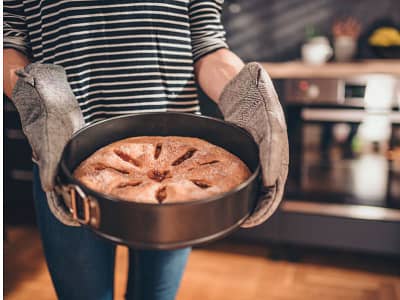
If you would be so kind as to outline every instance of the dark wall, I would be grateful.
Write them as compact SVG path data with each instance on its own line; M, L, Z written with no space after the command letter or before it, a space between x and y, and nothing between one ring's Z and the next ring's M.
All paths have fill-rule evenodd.
M254 60L265 61L283 61L300 57L300 46L305 38L305 28L309 25L314 25L320 34L330 35L331 24L335 18L343 16L354 16L361 22L364 30L368 29L376 21L383 18L393 20L398 26L400 22L400 0L394 0L303 0L225 0L223 15L223 20L227 34L228 43L235 52L246 61ZM369 53L362 50L359 56L368 57Z

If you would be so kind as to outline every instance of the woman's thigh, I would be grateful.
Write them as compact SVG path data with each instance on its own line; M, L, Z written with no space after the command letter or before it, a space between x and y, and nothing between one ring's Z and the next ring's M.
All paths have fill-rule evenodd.
M48 206L45 192L41 189L38 168L34 164L34 198L37 220L41 234L44 251L48 267L59 299L76 300L82 299L89 300L110 300L113 296L113 285L115 253L115 245L98 237L92 232L86 228L65 226L54 217Z
M126 299L133 300L171 300L175 299L191 248L185 248L183 249L163 251L153 250L136 250L130 249L129 254L129 262L130 260L128 279L127 294Z

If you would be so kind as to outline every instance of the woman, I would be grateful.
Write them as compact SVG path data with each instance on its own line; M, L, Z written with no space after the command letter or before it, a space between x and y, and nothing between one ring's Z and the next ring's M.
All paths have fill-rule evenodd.
M170 111L200 113L197 95L196 80L211 99L219 101L226 85L237 75L244 65L238 57L227 49L224 32L220 17L222 0L111 1L82 1L60 0L54 1L17 0L4 2L4 91L10 98L18 79L14 73L32 62L59 65L64 68L70 88L79 104L85 123L93 122L110 117L135 112L149 112ZM57 295L61 299L112 299L115 245L99 238L85 228L65 226L50 212L42 186L46 178L39 178L39 169L35 166L34 194L37 217L47 262ZM129 254L130 265L126 295L126 299L174 299L177 291L190 249L186 248L172 251L146 251L130 249Z

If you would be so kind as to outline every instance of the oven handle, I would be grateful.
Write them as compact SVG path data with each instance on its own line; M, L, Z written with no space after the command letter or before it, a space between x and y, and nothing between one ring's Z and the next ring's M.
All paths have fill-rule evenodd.
M337 122L355 122L359 123L363 121L366 116L371 114L365 110L333 109L318 109L304 108L301 112L301 116L303 120L308 121L314 121ZM382 115L388 115L392 124L400 124L400 112L382 112Z
M310 202L298 200L292 200L288 201L284 201L279 210L286 212L299 213L317 215L323 215L327 216L366 220L400 222L400 210L396 209L361 205L339 204Z

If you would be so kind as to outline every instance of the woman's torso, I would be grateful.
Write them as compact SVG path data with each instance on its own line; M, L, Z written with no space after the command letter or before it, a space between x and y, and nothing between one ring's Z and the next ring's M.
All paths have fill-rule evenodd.
M52 1L24 0L24 8L34 62L59 64L65 68L71 88L80 104L86 123L113 116L132 112L155 111L169 111L198 112L199 108L194 78L188 7L188 0L176 1L171 0L149 1Z

